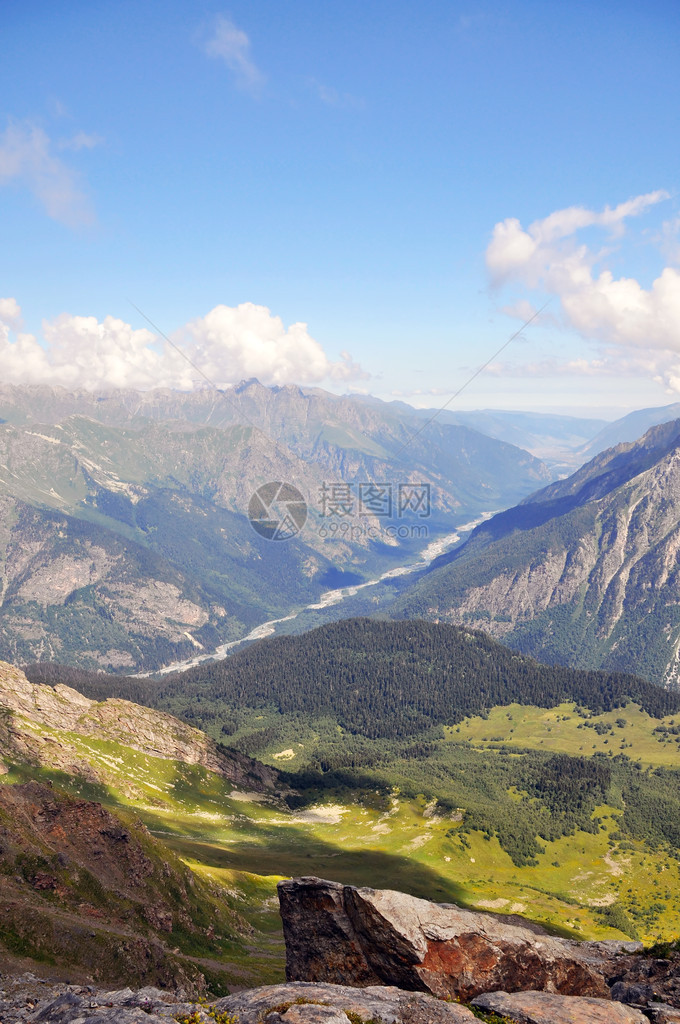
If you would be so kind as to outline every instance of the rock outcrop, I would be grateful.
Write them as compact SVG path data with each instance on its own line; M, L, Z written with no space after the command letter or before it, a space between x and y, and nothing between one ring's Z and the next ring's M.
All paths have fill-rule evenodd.
M472 1024L476 1019L472 1011L463 1006L444 1002L424 993L408 992L395 987L372 986L362 989L325 983L318 984L297 982L283 985L271 985L239 993L219 1000L215 1005L216 1010L237 1016L239 1024L304 1024L349 1024L351 1014L363 1021L379 1020L387 1024Z
M187 1000L186 995L149 987L134 991L129 988L113 991L88 986L56 985L26 975L18 977L0 977L0 1020L5 1024L167 1024L178 1021L206 1024L225 1018L241 1024L428 1024L474 1024L479 1010L500 1015L509 1024L646 1024L649 1018L632 1008L610 1001L537 992L514 993L496 992L475 999L471 1008L422 993L404 991L394 987L372 986L361 989L330 984L294 983L264 986L225 997L213 1002ZM652 1024L675 1024L674 1011L660 1005L650 1008Z
M93 1024L166 1024L182 1016L188 1016L195 1013L200 1024L212 1024L212 1018L203 1010L203 1004L186 1001L186 997L153 987L147 987L134 991L128 988L111 991L90 986L85 987L52 983L28 974L18 976L0 975L0 1020L5 1024L70 1024L87 1021Z
M618 958L609 974L608 979L613 999L628 1003L642 1005L652 1005L656 1000L680 1009L680 954L673 952L666 958L647 956L634 956ZM678 1019L680 1024L680 1013Z
M3 1024L107 1024L164 1024L189 1019L197 1024L213 1024L216 1018L227 1016L242 1024L349 1024L358 1020L364 1022L380 1021L384 1024L473 1024L477 1018L467 1007L442 1002L428 995L401 991L395 988L381 987L360 990L327 984L286 984L265 986L226 997L212 1003L187 1001L185 997L152 987L134 991L129 988L115 991L100 990L94 987L55 986L28 975L17 978L0 977L0 1019Z
M473 1001L473 1006L488 1012L493 1012L517 1024L648 1024L648 1018L637 1009L615 1002L594 998L566 996L545 992L529 991L519 993L493 992L480 996Z
M537 989L564 994L612 999L604 967L617 952L631 952L635 943L579 943L550 936L540 928L519 919L463 910L454 905L436 904L398 892L348 886L308 876L281 882L278 889L287 955L287 979L291 981L330 982L357 986L390 985L468 1002L482 993L499 990L510 992Z

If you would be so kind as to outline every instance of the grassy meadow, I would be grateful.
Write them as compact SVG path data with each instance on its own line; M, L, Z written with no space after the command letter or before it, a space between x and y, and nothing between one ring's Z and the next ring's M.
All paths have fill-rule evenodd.
M552 840L541 839L534 856L519 865L494 833L470 826L465 809L437 799L436 774L460 772L459 763L478 757L492 767L498 759L511 766L550 752L607 763L636 763L642 784L658 770L680 768L680 753L675 716L656 720L633 703L598 715L569 702L550 709L510 704L443 729L437 748L411 758L403 756L363 774L361 787L311 794L297 806L233 788L229 782L199 766L146 755L120 743L76 734L60 734L59 743L68 747L71 766L90 764L102 782L89 782L63 769L12 769L4 778L7 783L36 774L75 794L136 815L195 872L219 885L226 900L252 926L252 932L228 951L225 975L232 986L283 979L284 951L276 898L276 881L294 875L313 874L352 884L403 890L423 898L528 918L559 934L582 938L638 937L648 944L680 936L680 864L670 844L633 838L621 829L624 810L619 799L592 807L589 830L577 828ZM302 768L321 738L310 723L304 733L278 740L258 754L264 762L293 771ZM507 805L531 809L536 798L511 785L503 795ZM23 723L24 728L49 735L49 727ZM413 791L419 777L424 780L423 793Z

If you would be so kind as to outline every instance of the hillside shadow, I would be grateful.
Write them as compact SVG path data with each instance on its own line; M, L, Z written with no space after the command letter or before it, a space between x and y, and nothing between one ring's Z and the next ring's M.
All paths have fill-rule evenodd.
M118 793L106 784L77 780L60 770L16 765L5 781L9 784L34 780L45 782L71 797L99 802L127 820L131 816L141 819L155 837L181 857L203 865L261 876L295 877L313 875L345 884L395 890L436 903L452 903L462 908L480 912L464 885L421 862L406 856L371 847L349 848L312 835L293 820L285 824L249 820L242 840L222 842L205 836L187 835L182 825L173 826L165 809L157 814L147 805L121 804ZM512 918L513 922L535 925L549 933L567 938L582 938L570 929L523 914L521 918ZM506 914L491 914L503 920L510 920Z
M418 861L382 850L346 848L310 835L294 825L276 826L277 835L272 836L271 825L260 826L250 821L248 840L223 845L214 841L167 834L167 822L163 823L163 841L181 857L190 858L208 867L234 870L259 875L294 877L311 875L354 886L396 890L423 899L438 903L453 903L464 909L480 912L463 885ZM512 923L536 926L551 934L574 939L574 931L522 914L522 918L512 917ZM499 919L509 921L507 915L491 914ZM147 817L147 824L153 832L153 825Z
M192 858L208 867L223 868L259 875L292 877L312 875L350 885L394 889L435 902L452 902L462 907L470 907L465 888L453 880L446 878L422 863L381 850L345 848L309 835L305 831L294 826L277 826L275 838L271 834L271 826L260 827L252 821L249 826L249 838L240 843L221 844L210 840L168 834L166 822L162 840L181 856ZM147 822L153 833L153 824Z

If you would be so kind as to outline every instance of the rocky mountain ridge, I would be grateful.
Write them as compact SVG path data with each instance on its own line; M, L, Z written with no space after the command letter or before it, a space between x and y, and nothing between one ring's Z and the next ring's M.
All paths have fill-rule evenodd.
M0 662L0 772L16 761L57 768L95 781L108 782L105 761L97 771L91 758L85 759L70 737L88 737L99 742L112 742L154 758L168 759L187 765L198 765L238 786L272 795L281 791L281 782L276 771L233 751L222 749L204 733L169 714L116 698L99 701L91 700L69 686L58 684L54 687L29 681L21 670Z
M567 479L549 486L474 530L468 542L449 557L444 557L396 602L394 614L479 626L519 650L545 660L578 667L633 671L670 688L678 685L680 638L680 529L680 420L651 429L639 442L623 444L602 454Z

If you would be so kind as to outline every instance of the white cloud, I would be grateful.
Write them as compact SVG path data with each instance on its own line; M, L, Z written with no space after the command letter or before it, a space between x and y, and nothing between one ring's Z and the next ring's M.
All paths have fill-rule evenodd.
M205 43L205 51L209 56L222 59L233 73L237 84L241 89L254 93L258 93L266 78L253 61L250 52L251 46L249 37L228 18L222 15L217 16L213 35Z
M641 366L624 366L620 360L601 358L588 359L580 357L569 360L561 360L553 358L531 361L526 363L498 362L489 365L487 372L495 377L521 377L552 378L559 376L589 377L607 375L638 374Z
M92 223L93 213L88 199L82 190L77 174L51 153L51 142L44 130L28 122L18 123L10 122L0 140L0 185L15 181L25 185L43 205L49 216L70 226L77 226Z
M90 389L124 387L136 388L171 387L187 390L205 382L195 367L216 384L223 385L256 376L264 384L318 384L324 381L351 381L368 377L346 352L335 362L329 359L318 342L310 336L304 322L286 326L265 307L245 303L233 308L221 305L179 329L170 345L145 328L137 330L123 320L108 315L101 323L96 317L65 314L43 324L43 346L30 334L11 334L20 322L21 310L14 299L1 299L0 304L0 356L4 380L13 383L46 383ZM187 354L185 359L174 345Z
M85 149L92 149L104 143L103 138L95 134L80 131L70 138L61 140L58 145L60 149L64 149L71 150L76 152Z
M538 311L536 307L528 300L523 298L508 306L502 308L501 312L507 315L525 322L531 320L537 315Z
M253 376L265 383L277 384L294 381L301 383L318 383L325 379L352 380L365 375L346 352L341 353L341 360L335 363L330 361L319 343L310 336L306 323L295 323L286 328L280 318L272 315L268 308L244 302L237 307L217 306L204 317L191 321L182 333L192 340L193 359L211 380L218 382L232 382Z
M17 328L21 322L21 309L15 298L7 297L9 298L0 298L0 323L11 328Z
M1 298L0 303L0 362L3 382L16 383L34 383L41 379L41 374L49 375L50 370L44 351L32 335L18 333L13 340L11 336L21 323L21 309L14 298Z
M75 316L63 314L53 321L43 323L43 331L54 381L68 387L82 387L88 389L100 387L134 387L169 386L172 377L171 358L156 350L154 333L146 329L133 329L128 323L108 315L101 323L94 316Z
M28 188L44 207L49 216L71 227L78 227L91 224L95 218L90 202L84 191L77 174L52 153L51 141L43 129L26 121L19 123L11 120L0 140L0 185L16 182Z
M662 385L668 394L674 394L680 391L680 359L677 353L651 350L645 352L612 348L605 348L600 356L588 359L583 357L565 360L550 358L522 363L508 361L492 363L487 369L488 374L497 378L539 378L549 380L560 378L563 382L568 378L607 378L621 380L625 378L639 382L646 380Z
M650 206L668 198L669 194L661 189L624 202L613 208L607 207L599 213L580 207L572 207L554 212L544 219L535 221L525 232L517 218L509 218L495 225L486 254L486 262L493 284L497 286L515 278L534 288L543 282L556 285L565 277L578 283L584 280L598 257L584 246L577 247L572 243L565 242L583 228L597 226L609 229L610 233L617 234L623 230L625 218L639 215Z
M665 191L656 191L599 212L577 207L560 210L524 229L517 219L511 218L496 224L486 254L487 267L494 286L517 284L552 294L558 298L565 323L589 340L613 347L613 351L652 350L656 352L655 363L659 378L668 381L675 376L668 364L676 364L680 350L680 270L666 266L649 288L645 288L633 277L615 277L610 269L599 269L611 249L593 250L578 240L578 232L584 228L597 227L609 231L609 243L624 231L626 219L638 215L669 196ZM526 299L507 309L515 315L523 315L529 306Z

